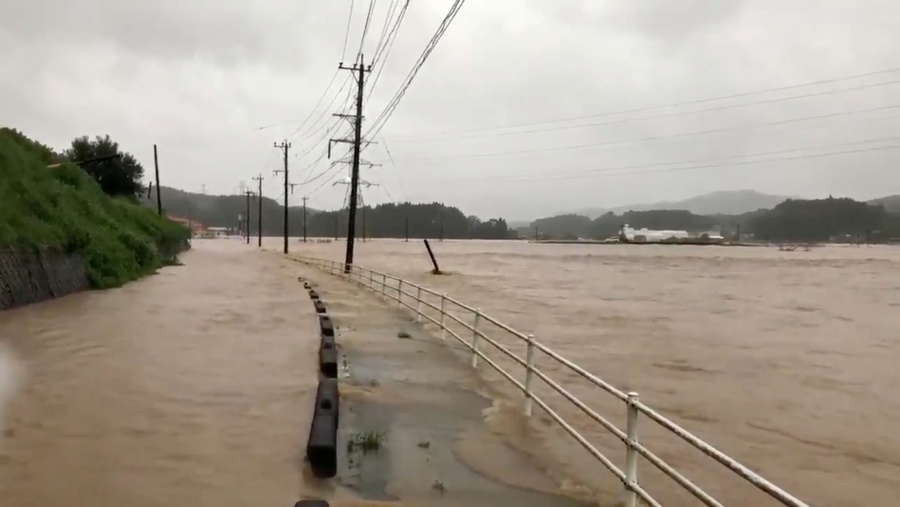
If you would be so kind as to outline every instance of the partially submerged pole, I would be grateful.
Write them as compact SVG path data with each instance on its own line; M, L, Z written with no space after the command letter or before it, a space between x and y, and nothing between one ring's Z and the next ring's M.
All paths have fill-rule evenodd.
M429 243L427 239L424 239L425 246L430 257L433 267L432 274L441 274L439 267L432 250Z

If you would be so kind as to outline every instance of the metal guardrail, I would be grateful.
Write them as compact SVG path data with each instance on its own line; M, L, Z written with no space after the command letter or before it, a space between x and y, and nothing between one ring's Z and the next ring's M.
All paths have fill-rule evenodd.
M639 499L649 506L662 507L660 503L638 484L638 458L642 457L707 506L722 507L721 503L640 443L638 436L638 422L641 415L653 421L784 505L794 507L810 506L712 446L640 401L638 393L621 391L536 340L534 334L524 334L472 307L436 291L392 275L354 265L351 270L343 263L322 259L292 256L292 259L349 279L416 313L416 322L426 319L441 329L441 339L449 334L472 352L472 366L477 368L480 358L524 393L524 414L531 417L534 403L541 408L587 451L599 461L624 485L625 507L636 507ZM625 404L628 416L624 432L534 366L537 351L549 357ZM621 441L626 447L626 462L624 470L620 469L533 391L533 384L535 376L541 380ZM526 344L526 355L523 359L483 332L483 323L489 323ZM481 348L482 340L525 369L524 381L520 381L485 354ZM465 339L449 325L452 321L472 333L470 340ZM463 311L472 315L471 323L450 310ZM423 306L436 312L436 318L423 310Z

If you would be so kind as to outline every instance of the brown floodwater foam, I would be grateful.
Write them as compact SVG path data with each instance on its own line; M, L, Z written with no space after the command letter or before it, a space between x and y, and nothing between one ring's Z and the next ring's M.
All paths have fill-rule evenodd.
M377 239L357 245L356 263L424 284L482 310L521 331L534 333L540 341L621 389L638 391L645 403L812 505L868 506L893 504L900 495L900 435L895 432L900 412L900 247L829 246L785 253L775 248L603 245L558 245L503 241L448 241L431 243L439 264L456 276L438 277L425 272L431 264L421 243ZM763 506L777 503L686 444L644 419L639 426L641 442L728 506ZM622 487L605 469L537 408L530 426L542 433L545 468L566 481L605 493L614 502ZM568 370L539 357L538 367L623 429L626 407ZM624 445L566 401L539 384L537 392L619 466L624 466ZM696 505L696 500L641 459L641 484L667 506ZM478 371L491 398L513 402L515 414L522 395L482 363ZM314 257L343 260L344 241L327 244L298 244L296 251ZM524 346L489 328L490 334L522 356ZM522 379L522 369L494 353L500 364ZM516 426L512 415L499 432Z

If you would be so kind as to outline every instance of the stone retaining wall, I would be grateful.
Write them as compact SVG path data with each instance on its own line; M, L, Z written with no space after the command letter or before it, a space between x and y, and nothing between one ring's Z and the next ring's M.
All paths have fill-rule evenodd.
M26 248L0 248L0 311L59 297L90 288L83 258L77 254L70 254L59 250L46 248L38 250Z

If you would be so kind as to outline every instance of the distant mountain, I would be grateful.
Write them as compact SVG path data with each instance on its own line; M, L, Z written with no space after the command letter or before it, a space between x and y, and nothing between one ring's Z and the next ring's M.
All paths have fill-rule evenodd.
M611 211L620 214L627 211L673 210L686 210L699 215L737 215L763 209L770 209L791 197L764 194L753 190L738 190L736 191L719 191L701 195L680 201L667 201L650 204L639 204L605 209L597 208L583 209L575 213L587 216L593 219Z
M900 194L875 199L868 201L868 204L878 205L882 205L889 213L900 213Z

